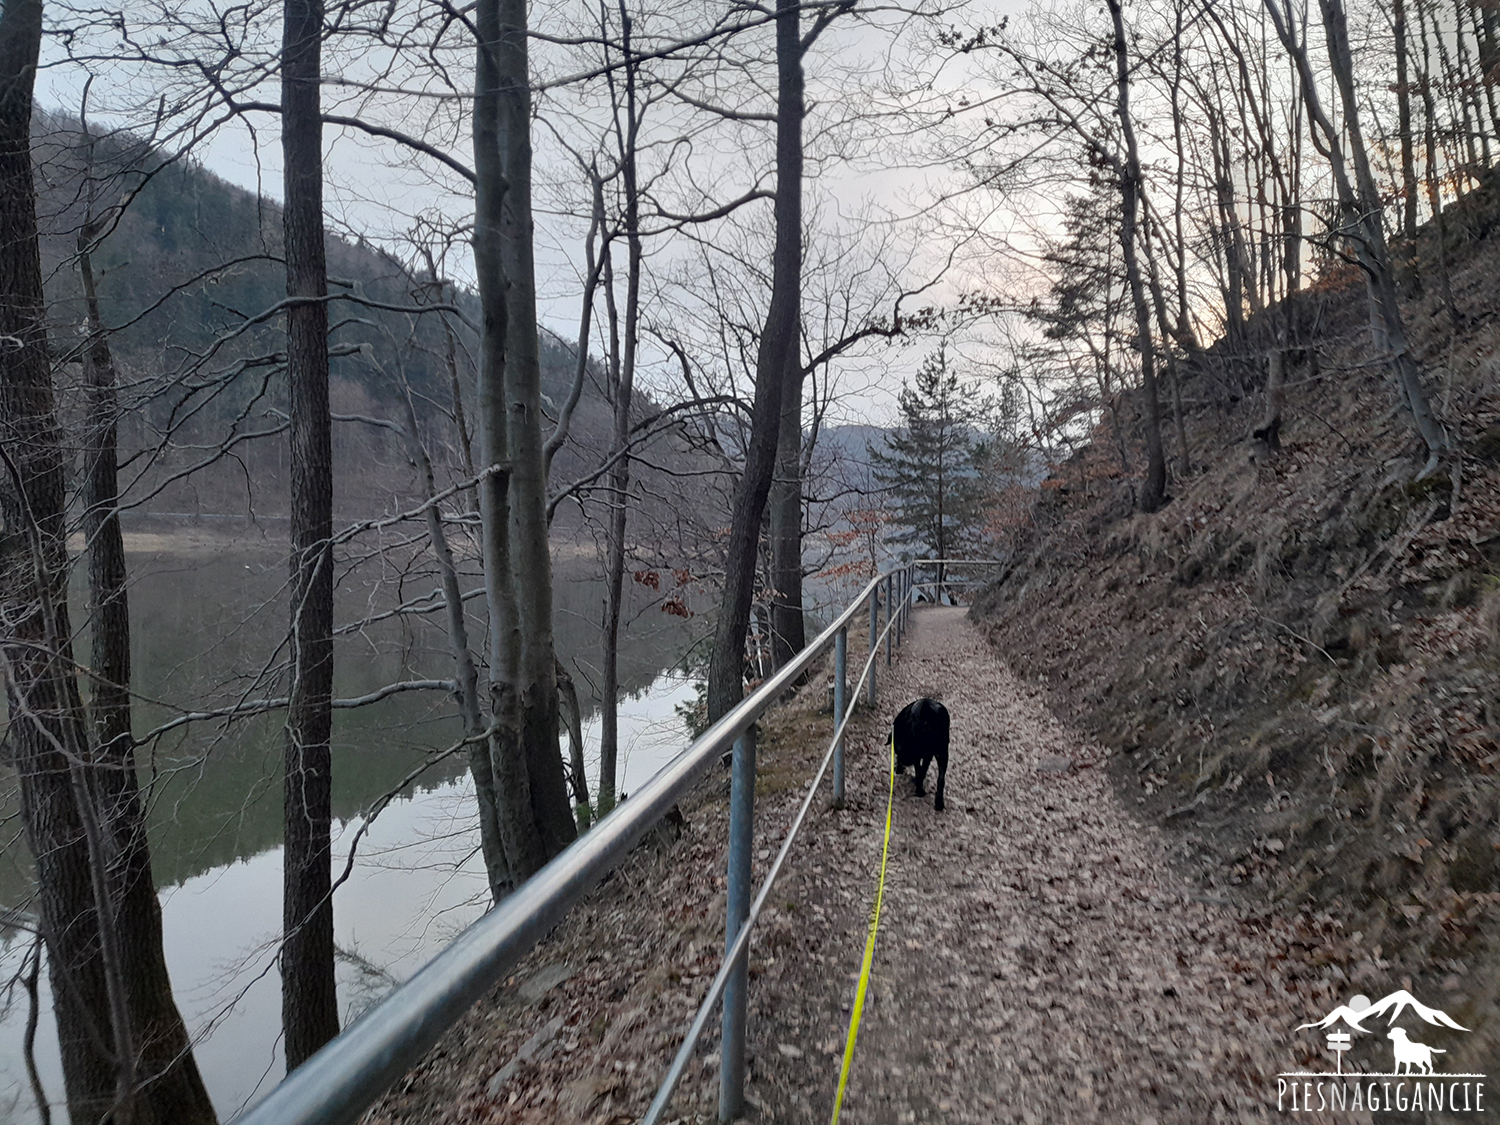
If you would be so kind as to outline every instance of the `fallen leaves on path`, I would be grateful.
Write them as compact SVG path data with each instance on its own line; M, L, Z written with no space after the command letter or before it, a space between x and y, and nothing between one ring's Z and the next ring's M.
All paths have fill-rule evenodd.
M1310 969L1307 938L1288 921L1208 900L1168 862L1165 841L1122 808L1102 767L1104 751L1054 720L1041 700L1001 666L958 609L922 611L893 673L880 666L880 705L852 725L847 808L812 816L751 946L750 1100L753 1120L825 1121L831 1106L874 886L887 794L885 731L895 709L921 694L941 696L953 716L947 811L938 814L899 777L887 889L871 989L843 1115L843 1122L1198 1122L1254 1120L1273 1114L1277 1073L1312 1061L1292 1049L1294 1027L1325 1007L1333 989ZM713 778L677 843L638 855L545 942L509 984L471 1015L373 1116L378 1121L623 1122L639 1119L722 955L724 778ZM757 817L757 874L770 861L826 736L814 689L769 721L762 748ZM712 1121L717 1097L716 1035L702 1046L673 1106L682 1121Z

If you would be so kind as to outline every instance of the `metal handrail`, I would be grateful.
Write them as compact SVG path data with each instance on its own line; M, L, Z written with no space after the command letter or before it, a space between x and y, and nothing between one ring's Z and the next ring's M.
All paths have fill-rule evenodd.
M655 777L444 948L433 959L290 1074L262 1100L237 1119L237 1125L352 1125L379 1095L408 1071L456 1020L512 968L590 890L628 854L630 850L734 744L753 722L810 668L890 577L917 564L907 563L874 577L833 623L770 678L667 764ZM889 636L892 604L889 600L885 636ZM872 640L876 601L871 610Z
M855 712L852 706L841 718L835 713L836 729L802 802L766 875L761 887L704 998L640 1125L657 1125L668 1106L677 1086L737 964L746 954L752 929L760 914L837 751L841 748L846 729ZM879 653L879 644L885 641L909 607L903 599L897 612L889 614L884 628L871 646L859 678L849 694L856 698L872 672ZM913 564L906 564L898 571L905 579Z

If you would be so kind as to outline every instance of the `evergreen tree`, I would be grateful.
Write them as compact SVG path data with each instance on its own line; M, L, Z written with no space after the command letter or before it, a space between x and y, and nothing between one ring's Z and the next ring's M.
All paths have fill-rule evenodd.
M869 448L875 479L884 492L893 516L887 542L917 547L919 553L941 559L962 552L978 542L983 494L980 466L985 453L985 414L976 387L963 381L949 368L944 347L924 360L913 384L904 383L899 398L902 426L886 439L885 448ZM938 581L942 583L944 567L939 566Z

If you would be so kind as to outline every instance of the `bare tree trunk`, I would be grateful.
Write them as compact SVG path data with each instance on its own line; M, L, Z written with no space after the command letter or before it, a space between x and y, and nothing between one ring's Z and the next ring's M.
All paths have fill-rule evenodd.
M429 531L442 576L450 649L454 657L466 734L472 740L468 748L469 770L475 786L481 845L492 902L498 902L514 886L499 816L500 803L492 757L493 742L478 689L478 672L470 643L457 568L442 522L439 505L434 504L427 512ZM457 362L457 336L447 314L442 314L445 342L445 358L453 414L465 473L470 479L478 476ZM436 480L426 448L420 441L409 384L402 387L415 458L424 472L428 500L436 495ZM479 515L482 484L468 491L473 512ZM437 298L443 301L447 283L436 282ZM436 279L436 266L428 256L429 273Z
M1106 267L1104 274L1104 318L1102 347L1096 363L1101 400L1107 403L1111 419L1111 426L1120 460L1122 473L1127 475L1131 472L1126 433L1119 410L1119 395L1115 392L1111 378L1111 356L1114 333L1113 326L1116 315L1116 303L1113 294L1113 242L1105 245Z
M512 879L522 882L571 841L576 832L567 799L558 739L558 708L552 623L552 580L546 516L546 473L541 428L540 375L532 253L530 111L525 0L482 0L473 7L477 35L474 139L476 183L475 261L482 313L479 420L485 479L481 492L487 596L490 608L492 747L500 826Z
M1396 85L1402 185L1402 235L1412 245L1414 261L1417 224L1417 183L1413 150L1409 70L1409 38L1407 30L1405 0L1393 0L1393 29L1396 63Z
M82 707L70 672L71 652L50 650L50 637L71 638L65 599L64 465L49 366L30 144L32 93L42 29L40 0L19 0L0 8L0 294L0 332L8 343L0 352L0 559L0 639L9 721L5 750L19 777L22 818L37 868L38 904L53 991L70 1119L78 1123L97 1122L110 1107L114 1092L110 1015L94 909L88 852L72 790L65 745L82 743Z
M1177 358L1171 347L1171 342L1175 336L1182 341L1190 363L1197 361L1196 342L1191 331L1180 328L1174 333L1168 317L1167 306L1152 240L1149 236L1144 240L1146 251L1147 278L1156 319L1164 341L1169 389L1171 394L1174 426L1178 444L1178 472L1183 480L1191 474L1191 456L1185 425Z
M521 728L531 786L532 809L548 858L562 851L577 835L567 792L559 739L559 712L553 618L553 577L548 538L547 489L532 237L530 103L527 45L527 0L502 0L500 48L501 84L501 156L508 188L504 198L502 254L507 281L508 330L504 384L509 411L512 497L510 529L521 634Z
M1277 339L1268 351L1265 408L1260 426L1252 430L1252 438L1266 454L1275 454L1281 450L1280 435L1284 405L1285 365L1285 349L1281 341Z
M1243 244L1238 232L1228 129L1221 107L1214 106L1205 99L1204 106L1209 132L1209 145L1213 160L1214 187L1225 267L1225 306L1228 338L1236 342L1243 339L1244 327L1245 292L1244 265L1242 254Z
M938 561L936 571L935 602L941 606L945 590L946 564L948 545L946 539L946 501L947 497L945 464L946 426L940 425L935 487L936 509L936 549Z
M473 455L473 442L464 403L457 358L458 344L457 335L447 314L441 314L445 343L445 365L449 379L453 416L459 441L459 448L466 476L472 478L478 475ZM477 488L469 491L470 501L474 511L478 512ZM440 301L445 300L445 284L439 283L438 296Z
M1492 131L1500 133L1500 106L1497 102L1495 87L1500 81L1500 53L1497 49L1497 40L1500 36L1497 25L1500 21L1494 6L1484 3L1471 4L1471 12L1474 19L1479 68L1478 82L1484 93Z
M399 389L404 404L409 453L422 475L428 532L441 577L450 650L454 660L460 707L466 736L470 739L468 754L471 775L475 786L482 852L493 902L499 902L512 884L500 834L494 778L478 686L478 671L472 654L457 567L443 524L441 506L433 500L438 491L431 459L421 438L410 386L404 381Z
M1423 65L1421 85L1424 115L1425 183L1431 214L1430 237L1432 241L1440 296L1446 308L1452 332L1456 335L1463 330L1463 321L1452 292L1447 256L1446 226L1439 182L1438 155L1435 128L1436 108L1432 90L1432 76L1429 42L1428 22L1421 0L1416 0Z
M1372 316L1385 331L1399 394L1430 454L1419 478L1435 472L1450 447L1446 431L1434 414L1422 384L1420 367L1408 348L1394 275L1384 237L1381 200L1372 175L1360 127L1344 13L1340 0L1320 0L1331 65L1345 114L1344 130L1336 129L1323 110L1306 50L1297 35L1289 4L1284 12L1275 0L1263 0L1281 40L1296 65L1306 107L1315 131L1322 133L1322 150L1329 159L1350 239L1367 280ZM1356 179L1350 179L1342 138L1347 136Z
M784 377L775 470L769 500L769 530L773 594L771 605L773 667L780 668L807 644L803 603L802 543L802 405L803 375L799 349L794 338Z
M38 982L43 951L43 939L39 934L34 937L30 951L23 962L21 980L28 1002L27 1015L23 1038L22 1052L29 1082L36 1104L41 1125L53 1125L49 1100L36 1065L35 1043L40 1013L40 1006Z
M743 474L737 487L726 556L724 593L712 649L708 683L708 714L714 722L742 700L744 681L744 649L752 600L759 534L774 471L786 373L796 359L801 260L801 211L803 84L799 6L790 4L778 10L776 18L776 53L778 73L778 101L776 135L777 187L775 205L775 239L771 301L759 340L750 437Z
M283 215L288 297L304 299L288 308L287 317L291 429L291 679L285 737L282 1005L287 1070L292 1071L338 1033L331 889L331 752L333 649L332 467L329 392L327 289L322 202L322 135L319 97L323 0L286 0L282 66L282 136L285 202Z
M1483 127L1477 88L1484 85L1483 81L1476 82L1470 61L1465 31L1464 0L1454 0L1455 80L1453 84L1456 88L1462 109L1462 117L1468 161L1467 178L1477 180L1479 169L1488 167L1490 163L1490 150L1488 133ZM1476 139L1479 147L1476 153Z
M592 818L584 757L584 743L582 731L582 714L574 680L559 660L556 671L562 715L569 737L569 762L568 777L573 799L577 829L581 834L591 826Z
M30 144L32 95L42 30L41 0L15 0L0 9L0 298L0 459L0 669L5 685L9 726L3 748L18 777L22 820L36 865L37 901L53 993L69 1115L75 1125L92 1125L114 1108L130 1116L131 1105L118 1102L116 989L108 980L100 926L94 867L73 780L87 742L82 703L74 676L66 588L65 467L49 362Z
M531 784L521 738L517 682L520 672L520 625L513 579L510 536L509 446L504 379L509 331L506 264L504 260L506 172L501 150L504 85L512 79L501 71L501 16L499 0L481 0L474 8L477 37L474 136L476 185L475 266L482 320L480 346L477 423L484 474L480 487L484 566L489 624L490 752L497 796L497 816L512 886L525 880L546 862L545 847L531 812Z
M624 231L627 243L626 290L621 345L612 355L613 432L610 456L616 460L610 471L606 611L603 646L600 777L598 790L599 812L602 817L617 803L619 660L619 634L623 600L630 465L629 448L634 379L638 347L642 244L639 226L639 191L637 179L637 140L639 121L637 102L637 63L632 56L631 21L623 1L619 7L625 85L624 122L621 126L617 104L615 118L625 199ZM612 336L616 310L611 300Z
M1176 247L1174 271L1177 317L1176 336L1180 345L1195 359L1201 350L1192 323L1189 307L1187 269L1187 241L1184 231L1185 194L1187 179L1187 169L1184 139L1184 117L1181 104L1182 49L1184 5L1180 2L1176 8L1176 34L1174 44L1174 75L1171 96L1175 160L1177 173L1175 181L1174 232Z
M1138 345L1142 370L1143 417L1147 456L1147 473L1138 502L1140 510L1150 513L1160 508L1165 498L1166 471L1160 431L1160 411L1149 308L1137 253L1136 238L1141 172L1133 124L1129 108L1129 68L1120 0L1106 0L1114 25L1114 50L1116 62L1118 111L1125 143L1125 151L1121 179L1123 206L1120 238L1126 271L1135 308Z
M89 394L88 461L84 492L84 523L89 560L93 684L91 710L97 756L103 767L94 778L115 873L116 917L122 974L138 1057L138 1078L157 1121L191 1124L215 1122L215 1112L197 1068L188 1034L174 999L163 949L161 918L139 792L131 724L130 628L126 587L126 564L118 510L117 418L119 413L115 368L102 323L91 259L92 240L96 237L91 139L86 119L81 122L88 159L88 210L78 238L78 264L85 301L87 338L83 355L84 381Z
M618 732L618 643L623 600L626 516L624 491L628 488L628 470L618 474L612 470L609 479L606 555L606 602L602 636L601 703L601 733L598 805L601 817L612 810L617 800L619 739ZM613 249L607 243L603 251L605 265L606 301L610 338L609 369L609 390L614 402L614 427L609 454L627 460L623 452L628 441L628 413L621 414L619 402L625 380L622 373L625 362L621 346L621 319L614 295Z
M1434 472L1449 447L1446 431L1434 414L1422 383L1420 366L1408 347L1395 279L1385 242L1380 194L1373 177L1360 126L1343 0L1319 0L1327 38L1331 67L1344 109L1345 127L1355 171L1355 185L1350 185L1346 174L1341 174L1342 159L1332 161L1346 210L1359 216L1358 225L1362 232L1356 243L1378 315L1384 326L1400 393L1429 452L1429 462L1422 473ZM1331 150L1337 153L1337 134L1327 131Z
M1295 305L1293 300L1300 287L1302 242L1300 201L1296 197L1296 186L1301 180L1302 133L1299 123L1289 148L1290 168L1281 179L1284 197L1281 204L1282 252L1280 267L1283 280L1283 297L1273 322L1276 335L1267 358L1266 402L1261 424L1251 435L1270 456L1281 450L1280 434L1285 406L1285 377L1295 330ZM1300 122L1300 112L1295 118Z

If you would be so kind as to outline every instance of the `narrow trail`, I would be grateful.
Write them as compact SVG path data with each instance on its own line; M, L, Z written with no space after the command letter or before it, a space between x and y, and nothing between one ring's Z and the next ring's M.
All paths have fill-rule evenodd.
M1292 1054L1292 1028L1328 1008L1334 980L1288 921L1243 907L1202 901L1189 872L1168 866L1169 841L1121 806L1100 747L1057 722L1036 693L1007 671L960 609L919 610L893 670L878 665L878 705L857 710L850 727L846 808L816 806L758 925L750 954L748 1120L783 1125L828 1122L873 893L888 792L886 739L893 713L916 696L940 695L953 717L946 811L914 795L911 776L898 777L884 917L842 1124L1106 1122L1123 1125L1265 1120L1275 1113L1276 1074L1312 1060ZM684 805L685 823L638 850L395 1088L365 1121L427 1125L631 1125L639 1120L715 971L722 951L728 777L718 771ZM802 795L830 730L821 675L764 721L756 802L755 878L758 885ZM717 1120L717 1018L673 1099L673 1121L701 1125Z
M847 1123L958 1122L1191 1122L1255 1120L1274 1113L1275 1073L1288 1067L1290 1030L1306 1018L1305 1000L1290 993L1273 937L1233 907L1201 901L1185 877L1169 868L1161 835L1129 817L1106 776L1101 748L1062 726L999 662L959 608L921 610L893 674L880 667L880 719L922 694L942 697L953 718L946 812L915 796L910 775L899 776L885 905L870 994L842 1118ZM811 847L786 907L826 923L799 953L776 961L757 991L755 1100L763 1116L776 1121L827 1120L874 881L887 789L884 747L868 736L851 760L845 823L850 855L836 869Z

